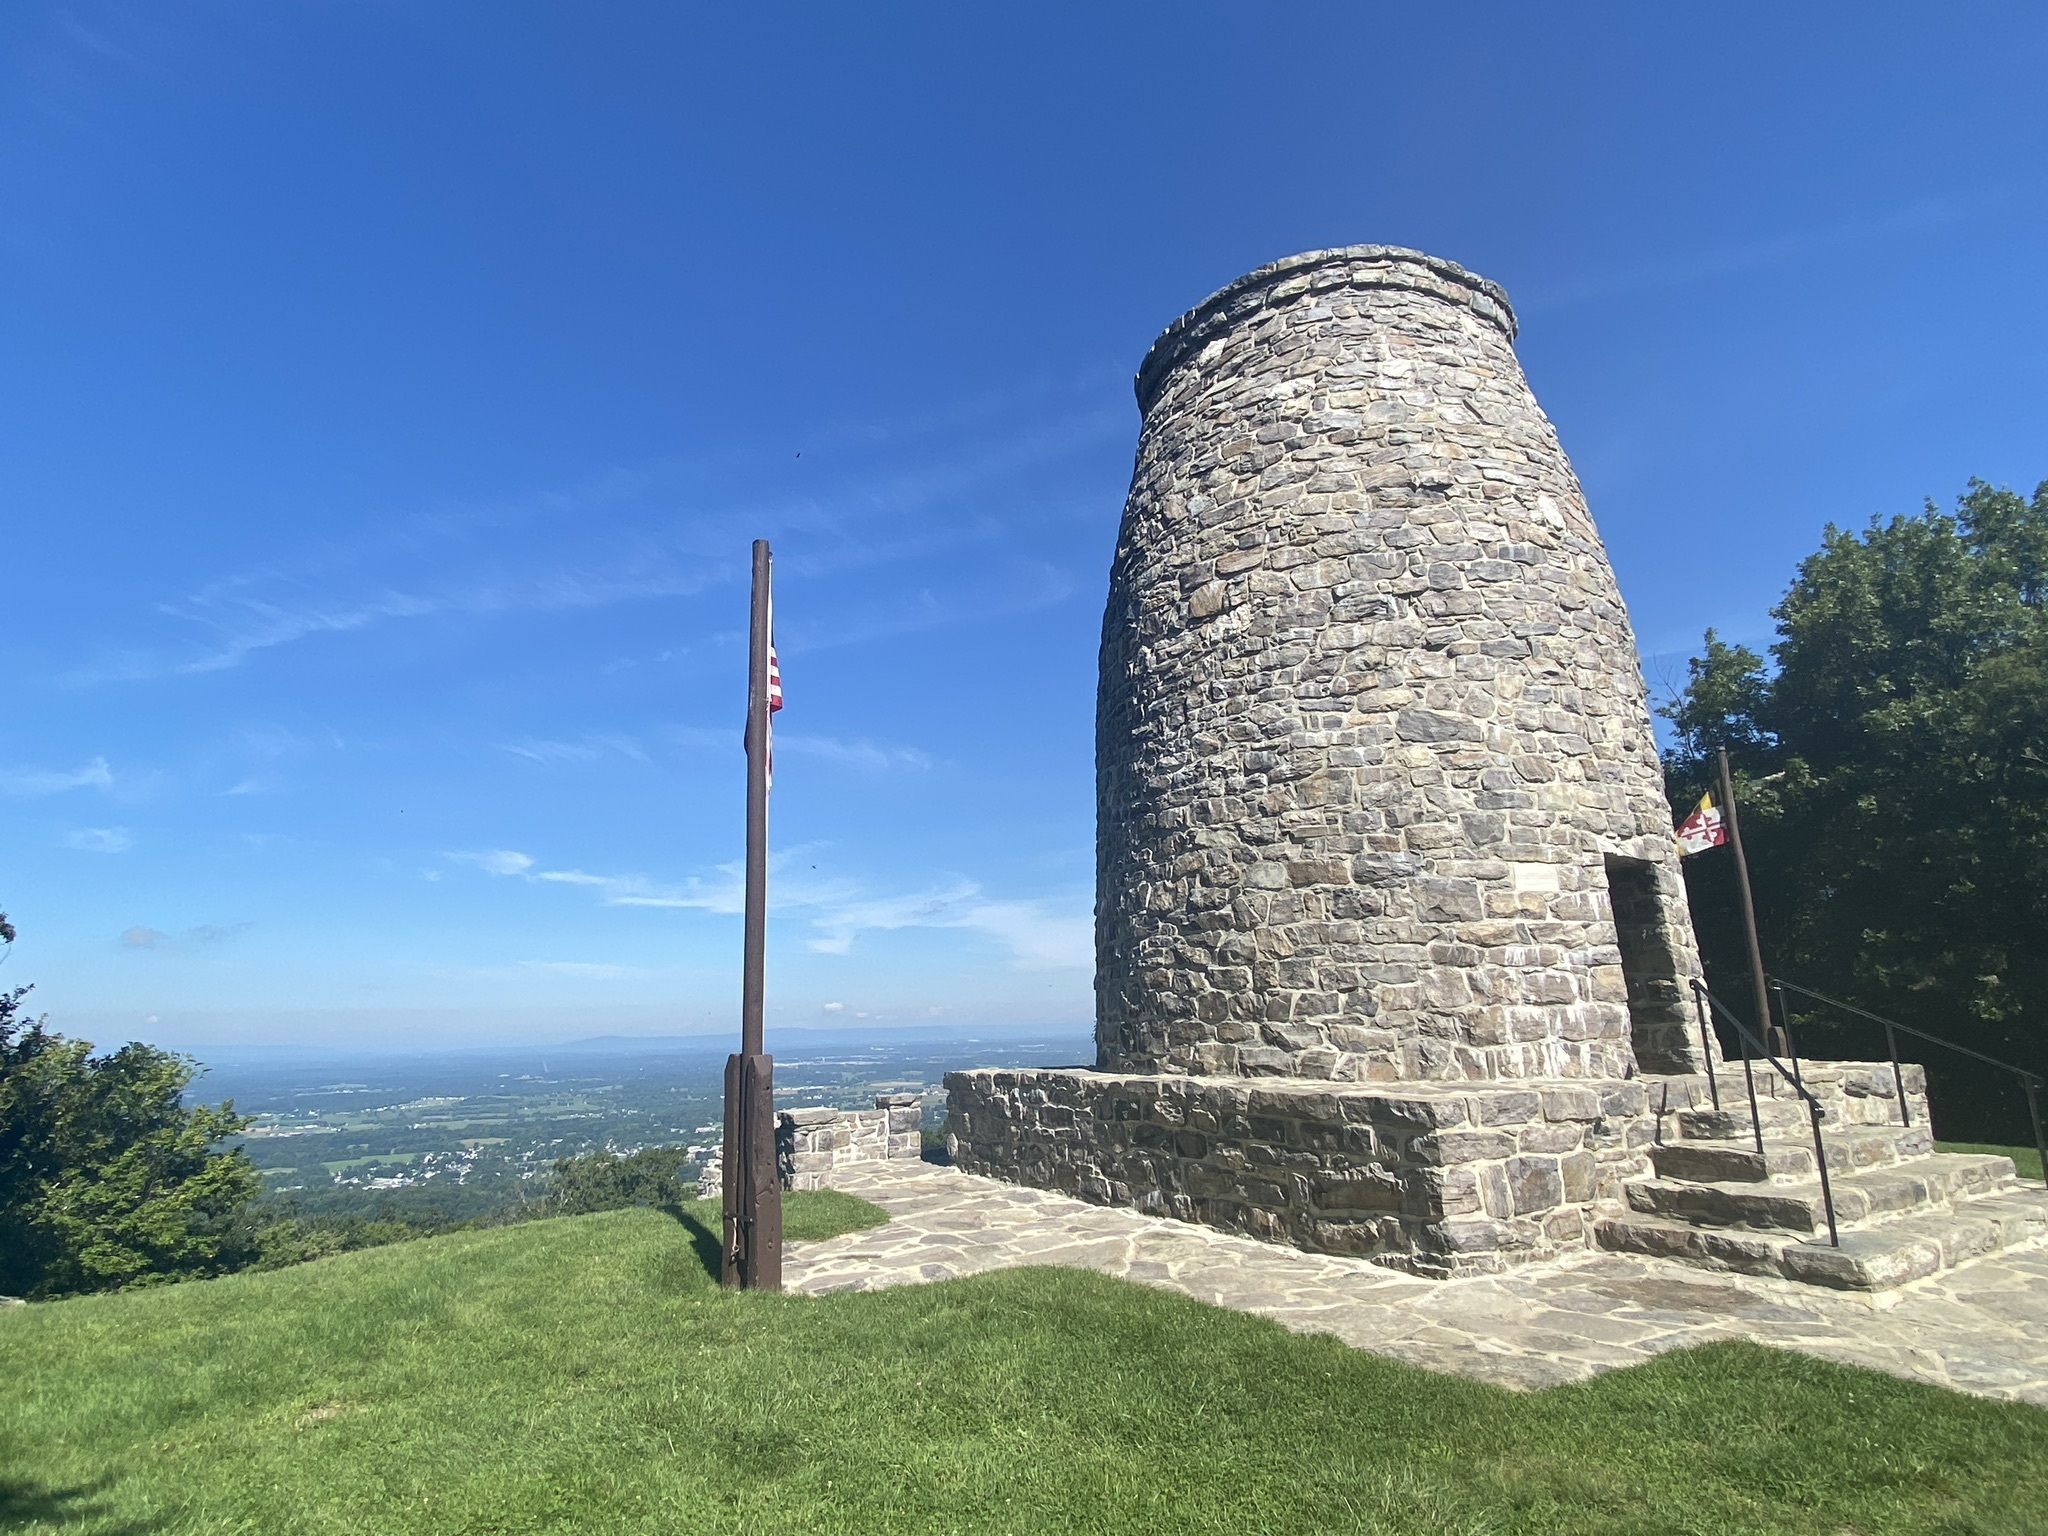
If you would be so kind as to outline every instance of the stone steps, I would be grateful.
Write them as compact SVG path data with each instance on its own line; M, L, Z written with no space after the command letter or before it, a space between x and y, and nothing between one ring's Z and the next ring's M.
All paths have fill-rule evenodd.
M1676 1259L1710 1268L1769 1275L1842 1289L1875 1291L1901 1285L1986 1254L2048 1236L2048 1191L2017 1188L2012 1160L1996 1155L1936 1153L1921 1096L1906 1127L1889 1071L1873 1063L1808 1063L1808 1086L1822 1101L1821 1135L1840 1244L1830 1244L1810 1112L1791 1084L1765 1072L1757 1075L1754 1123L1747 1086L1739 1070L1720 1071L1720 1108L1711 1108L1705 1075L1663 1079L1652 1089L1660 1136L1648 1150L1652 1176L1623 1183L1619 1210L1611 1207L1593 1222L1593 1241L1603 1248ZM1905 1086L1912 1096L1924 1093L1916 1068Z
M1756 1152L1753 1138L1747 1133L1723 1139L1685 1139L1652 1146L1650 1156L1659 1177L1698 1182L1751 1182L1816 1177L1816 1158L1810 1141L1766 1137L1763 1153ZM1923 1128L1862 1127L1822 1132L1830 1174L1892 1164L1932 1152L1932 1135Z
M1660 1177L1625 1184L1624 1197L1632 1211L1718 1227L1748 1227L1807 1235L1826 1231L1825 1204L1818 1178L1809 1176L1779 1181L1696 1181ZM1973 1154L1928 1154L1888 1166L1857 1169L1834 1175L1831 1160L1831 1185L1837 1223L1843 1227L1892 1215L1904 1214L2010 1186L2015 1176L2010 1158Z
M2003 1190L1842 1230L1840 1247L1831 1246L1824 1233L1816 1237L1744 1228L1704 1226L1687 1221L1632 1211L1598 1220L1593 1233L1601 1248L1680 1260L1707 1268L1783 1278L1838 1289L1875 1292L1906 1284L1968 1261L2048 1236L2048 1193L2032 1188Z
M1724 1097L1722 1109L1692 1109L1679 1111L1669 1118L1675 1123L1681 1140L1726 1140L1752 1138L1752 1124L1746 1099L1736 1103ZM1811 1117L1803 1102L1796 1099L1760 1099L1756 1118L1767 1136L1803 1134L1810 1137Z

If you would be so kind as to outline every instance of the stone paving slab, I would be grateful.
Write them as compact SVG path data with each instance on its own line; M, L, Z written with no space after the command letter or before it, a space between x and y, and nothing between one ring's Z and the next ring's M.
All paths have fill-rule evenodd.
M832 1185L882 1206L893 1218L886 1226L821 1242L792 1245L785 1260L787 1289L813 1295L933 1281L1032 1263L1086 1268L1272 1319L1296 1332L1330 1334L1357 1348L1409 1363L1525 1390L1577 1381L1681 1347L1736 1337L1990 1397L2048 1403L2048 1246L2008 1252L1875 1297L1828 1291L1777 1279L1721 1274L1644 1256L1592 1252L1498 1276L1440 1281L1418 1279L1364 1261L1309 1253L927 1165L898 1162L838 1169Z

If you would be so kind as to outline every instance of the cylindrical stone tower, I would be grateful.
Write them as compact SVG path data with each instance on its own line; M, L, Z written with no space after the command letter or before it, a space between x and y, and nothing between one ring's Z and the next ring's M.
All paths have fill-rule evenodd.
M1684 989L1698 968L1633 634L1577 479L1517 365L1514 315L1500 289L1448 262L1399 248L1360 246L1296 256L1247 274L1168 328L1145 358L1136 386L1144 423L1111 575L1098 692L1098 1065L1104 1070L1365 1080L1618 1078L1701 1065Z

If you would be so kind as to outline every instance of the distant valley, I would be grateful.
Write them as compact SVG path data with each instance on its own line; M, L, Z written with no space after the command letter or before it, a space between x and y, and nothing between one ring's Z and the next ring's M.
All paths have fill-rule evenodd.
M684 1145L698 1162L719 1143L726 1042L699 1037L642 1038L605 1037L557 1045L354 1055L270 1053L210 1061L192 1096L208 1100L229 1098L254 1120L241 1145L263 1176L265 1192L312 1214L468 1218L509 1208L561 1158L606 1151L625 1155L652 1146ZM1087 1036L1077 1030L952 1036L926 1030L857 1036L835 1032L792 1032L773 1040L778 1105L858 1107L882 1091L930 1091L926 1124L942 1126L945 1108L937 1091L945 1072L970 1065L1069 1065L1093 1056Z

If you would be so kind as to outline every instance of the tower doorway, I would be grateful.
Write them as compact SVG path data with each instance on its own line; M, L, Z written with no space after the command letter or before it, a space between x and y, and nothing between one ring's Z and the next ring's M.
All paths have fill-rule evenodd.
M1652 1073L1680 1073L1702 1070L1691 1031L1691 1009L1679 960L1678 933L1659 882L1664 877L1657 866L1645 860L1606 855L1605 869L1627 996L1633 1048L1641 1070Z

